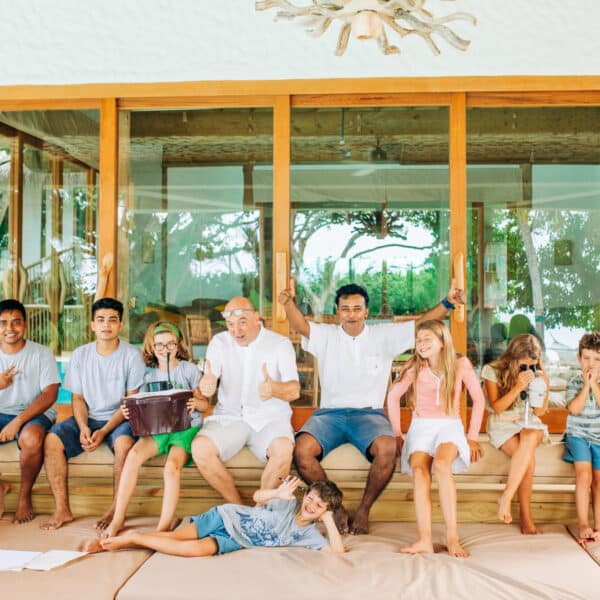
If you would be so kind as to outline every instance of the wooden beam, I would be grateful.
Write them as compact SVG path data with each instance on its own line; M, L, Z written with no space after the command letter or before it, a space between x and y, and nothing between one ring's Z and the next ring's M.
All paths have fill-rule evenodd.
M450 261L451 269L458 257L462 256L462 261L467 256L466 229L467 216L466 205L467 198L466 165L466 96L462 93L457 93L452 96L449 114L449 138L450 154L449 159L450 185ZM450 325L454 344L458 352L466 355L467 343L467 324L466 319L459 321L453 313ZM461 418L466 426L466 396L463 392L461 400Z
M22 263L22 235L23 213L23 138L18 132L12 139L11 149L10 178L9 233L9 251L11 256L13 273L12 280L12 297L21 300L19 291L21 274L19 267Z
M102 101L100 115L100 182L98 214L98 272L109 254L113 260L113 268L109 271L104 296L116 297L117 267L116 262L117 238L118 198L118 114L116 98L107 98Z
M273 263L273 329L283 335L289 335L289 324L281 312L282 307L278 302L278 296L289 280L290 224L290 138L291 108L289 95L275 98L273 118Z
M149 99L165 97L176 98L193 97L291 95L332 94L445 93L468 92L472 93L569 92L580 92L584 95L600 91L600 75L537 76L519 75L502 76L413 77L381 78L366 78L218 81L161 82L143 83L106 83L63 85L30 85L0 86L0 111L4 106L13 107L16 100L21 107L23 101L54 101L59 105L67 100L85 101L95 104L99 98L122 98Z

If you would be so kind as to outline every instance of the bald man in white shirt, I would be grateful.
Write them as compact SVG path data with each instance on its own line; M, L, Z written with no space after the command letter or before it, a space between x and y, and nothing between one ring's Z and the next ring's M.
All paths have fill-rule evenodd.
M259 460L266 463L261 479L261 488L268 489L276 488L289 473L294 448L294 433L292 428L290 403L300 396L300 387L294 350L289 339L263 327L259 314L247 298L235 297L230 300L222 313L228 330L213 337L207 349L204 374L200 382L200 388L204 396L211 397L215 392L219 381L217 404L211 416L207 418L192 445L193 458L200 472L206 480L227 502L241 504L241 498L231 474L224 463L247 445Z

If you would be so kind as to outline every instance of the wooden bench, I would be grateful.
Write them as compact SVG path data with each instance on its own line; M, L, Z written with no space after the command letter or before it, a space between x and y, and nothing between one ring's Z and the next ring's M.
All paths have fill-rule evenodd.
M468 473L456 477L458 493L458 515L461 522L495 522L497 509L496 500L506 481L509 463L508 458L489 444L486 434L480 434L484 455L480 461L472 465ZM575 519L573 467L561 460L563 447L559 435L554 435L552 444L538 448L533 498L533 515L538 521L565 523ZM91 454L85 453L69 461L69 486L72 509L76 515L100 515L108 508L113 494L112 484L113 456L105 444ZM351 445L343 445L324 458L323 465L330 478L338 483L345 495L345 502L350 510L358 507L370 465ZM371 519L378 521L414 521L412 481L409 476L400 473L399 464L391 481L374 506ZM129 506L129 515L159 515L162 500L164 456L152 459L142 468L135 494ZM194 466L183 470L180 501L177 512L179 516L199 513L221 502L221 498L204 480ZM245 501L250 502L253 493L258 487L263 466L248 449L244 449L227 463ZM20 474L16 442L0 445L0 478L10 482L12 489L6 499L7 511L14 510ZM33 502L36 512L52 513L54 501L43 469L34 488ZM311 408L294 408L292 423L298 430L312 412ZM434 483L434 520L442 519ZM409 414L403 411L403 429L408 426ZM514 516L518 518L518 503L513 504Z

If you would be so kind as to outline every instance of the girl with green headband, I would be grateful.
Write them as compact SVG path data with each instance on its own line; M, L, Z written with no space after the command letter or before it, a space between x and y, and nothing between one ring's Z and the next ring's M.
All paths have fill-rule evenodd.
M179 497L181 471L184 465L193 463L190 458L192 441L200 429L202 418L201 413L208 408L208 401L200 392L198 386L202 373L193 363L189 362L189 354L181 332L177 326L167 321L159 321L148 328L143 342L142 357L147 367L144 382L148 384L170 380L174 388L193 389L193 396L188 402L187 407L191 413L191 427L185 431L140 437L129 452L121 475L114 516L102 537L113 537L123 528L127 507L135 489L140 468L149 458L166 453L167 459L164 470L164 491L162 507L157 532L170 531ZM125 418L129 417L127 409L122 407Z

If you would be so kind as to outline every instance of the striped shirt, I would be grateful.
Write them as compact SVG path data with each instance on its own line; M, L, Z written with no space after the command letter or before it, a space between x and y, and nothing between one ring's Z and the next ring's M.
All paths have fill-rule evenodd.
M600 444L600 408L595 399L591 390L583 410L577 415L569 414L567 420L567 434L579 437L595 444ZM578 374L569 381L567 388L567 403L569 404L580 392L584 384L582 374Z

